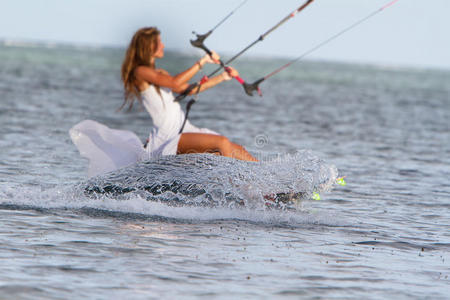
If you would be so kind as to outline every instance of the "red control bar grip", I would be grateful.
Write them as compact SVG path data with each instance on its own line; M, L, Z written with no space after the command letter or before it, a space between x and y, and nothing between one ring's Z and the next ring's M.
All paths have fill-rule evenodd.
M245 81L239 76L235 76L237 77L233 77L242 85L243 85Z

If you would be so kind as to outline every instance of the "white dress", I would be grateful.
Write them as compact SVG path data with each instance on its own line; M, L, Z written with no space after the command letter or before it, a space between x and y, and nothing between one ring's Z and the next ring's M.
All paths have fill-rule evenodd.
M179 131L183 123L185 115L179 103L173 101L174 97L172 93L161 88L159 94L154 86L150 85L145 91L141 92L142 101L144 106L149 113L153 121L154 126L150 132L147 146L145 148L140 139L131 131L112 129L100 123L90 120L85 120L72 127L69 132L72 140L77 147L81 155L89 159L89 167L88 176L90 177L106 173L135 163L139 161L147 160L153 158L163 155L175 155L177 152L178 144L180 137ZM206 128L198 128L193 125L187 120L184 128L183 133L191 132L198 133L219 134Z

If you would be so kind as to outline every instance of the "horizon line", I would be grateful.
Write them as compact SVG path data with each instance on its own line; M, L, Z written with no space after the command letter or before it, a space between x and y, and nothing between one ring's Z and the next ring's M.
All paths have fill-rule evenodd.
M45 48L49 49L64 48L70 48L78 50L99 50L106 49L117 50L126 49L127 44L99 43L98 44L86 42L79 42L59 41L26 39L2 38L0 36L0 46L8 47L27 48ZM377 62L356 60L356 61L342 59L310 58L306 58L301 61L305 61L315 63L331 63L351 65L368 66L376 67L385 69L406 70L420 70L424 71L428 70L433 71L450 72L450 66L441 66L418 64ZM246 59L269 59L292 60L295 56L281 55L259 54L248 55ZM195 56L198 49L183 50L178 48L166 48L167 52L180 53L189 56ZM225 54L230 55L227 50Z

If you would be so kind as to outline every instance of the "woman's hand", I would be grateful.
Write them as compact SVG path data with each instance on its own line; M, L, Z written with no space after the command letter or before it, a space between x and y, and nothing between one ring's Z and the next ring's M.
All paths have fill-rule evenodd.
M214 51L210 51L213 53L210 55L205 55L201 60L201 64L202 66L207 63L215 64L219 64L220 56Z
M235 77L239 76L239 74L237 70L231 67L226 67L226 72L225 70L222 74L223 79L226 81L228 81L234 78Z

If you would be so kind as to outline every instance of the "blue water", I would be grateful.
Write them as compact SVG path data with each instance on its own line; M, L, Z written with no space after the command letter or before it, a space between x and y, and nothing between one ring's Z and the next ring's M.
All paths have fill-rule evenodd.
M93 200L77 189L87 178L87 161L80 157L68 134L70 127L84 119L94 119L111 127L135 131L144 141L151 127L150 117L138 107L129 113L115 111L123 102L119 71L124 49L92 49L0 46L0 299L120 298L209 298L400 299L449 299L450 201L450 71L342 64L327 62L302 62L260 85L265 97L248 98L234 81L203 93L190 114L193 124L220 132L255 153L286 155L304 149L327 164L335 165L348 184L321 195L322 201L305 200L297 210L276 210L246 207L175 207L162 203L147 201L138 194L117 198L100 196ZM235 64L243 78L253 82L285 61L272 59L243 59ZM176 72L194 63L197 58L169 52L161 67ZM235 176L225 170L223 176Z

